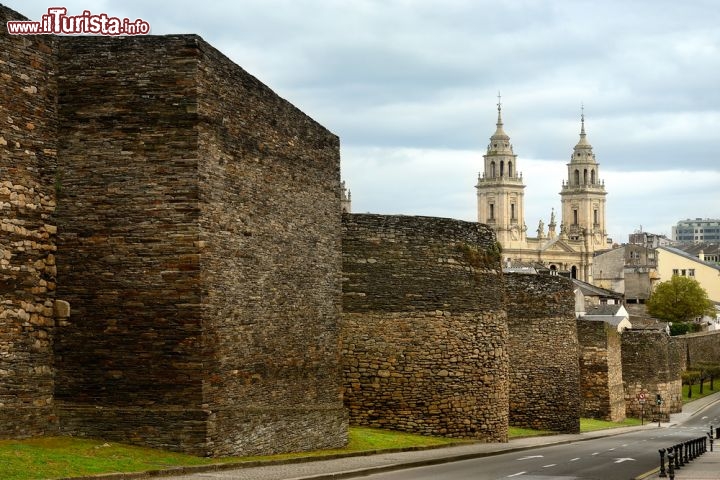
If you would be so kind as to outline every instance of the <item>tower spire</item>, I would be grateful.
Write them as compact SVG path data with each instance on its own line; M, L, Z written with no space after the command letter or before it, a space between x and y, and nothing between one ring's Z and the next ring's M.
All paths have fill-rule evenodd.
M501 128L503 124L501 116L501 107L502 109L501 96L500 91L498 91L498 96L497 94L498 101L497 105L498 115L497 124L496 124L499 129Z
M584 105L585 104L581 103L581 125L580 138L576 146L576 150L579 147L585 149L590 149L592 148L588 141L587 142L584 120Z
M490 140L500 140L509 141L509 137L504 131L503 127L503 123L501 113L502 108L501 97L499 90L498 93L498 101L497 105L498 115L496 126L496 130ZM503 141L500 147L503 148L509 148L509 143Z

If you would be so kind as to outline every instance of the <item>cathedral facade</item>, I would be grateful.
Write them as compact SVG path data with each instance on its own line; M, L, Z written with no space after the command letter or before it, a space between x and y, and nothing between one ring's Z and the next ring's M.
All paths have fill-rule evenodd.
M492 227L503 250L503 258L506 265L533 265L548 269L551 273L567 275L592 284L592 262L595 251L607 249L607 235L605 219L606 193L604 184L599 175L599 167L585 133L584 112L581 116L580 139L573 149L570 161L567 165L567 178L562 181L561 195L561 219L558 227L554 209L546 229L544 222L540 220L534 237L529 237L524 215L524 183L510 139L503 127L501 103L498 103L498 117L495 131L490 139L484 159L484 170L479 174L477 183L478 221Z

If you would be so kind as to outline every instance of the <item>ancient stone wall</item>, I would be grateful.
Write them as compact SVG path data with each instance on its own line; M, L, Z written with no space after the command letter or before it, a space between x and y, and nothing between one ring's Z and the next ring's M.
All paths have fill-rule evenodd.
M507 316L509 329L510 393L510 425L522 427L565 432L578 432L581 407L579 371L579 349L574 307L574 296L572 283L566 278L555 276L515 274L505 274Z
M58 193L58 294L69 301L74 311L70 323L62 328L55 346L58 383L56 393L63 432L164 446L203 454L209 410L203 408L203 361L213 354L212 346L203 343L198 222L199 223L197 103L196 83L198 51L194 37L63 37L59 43L58 66L59 110Z
M7 20L28 20L0 4L0 364L0 438L13 438L56 433L58 424L53 401L54 382L52 346L56 328L53 311L56 286L55 243L56 224L52 217L55 206L56 130L57 125L54 38L47 36L9 36L6 30Z
M347 415L341 397L342 376L339 345L341 297L341 249L339 139L203 41L197 41L200 49L198 91L199 133L200 255L205 338L215 351L206 368L205 402L213 412L210 424L211 450L215 455L272 453L345 446L347 435Z
M57 397L63 432L124 440L208 455L259 454L343 445L346 440L346 422L339 393L340 232L338 139L194 35L120 38L63 38L59 48L59 229L59 292L73 304L73 317L56 344L58 376Z
M682 351L681 359L683 363L681 367L685 370L700 363L709 363L720 364L720 331L697 333L674 337L679 343L679 347Z
M660 418L665 421L669 420L669 414L682 411L680 350L677 343L663 331L653 330L625 330L621 337L623 379L625 384L626 415L630 417ZM659 409L655 404L655 397L659 392L664 403ZM646 403L642 404L637 397L641 393L646 395Z
M615 422L619 422L625 420L625 400L622 373L621 348L621 338L615 327L602 321L577 320L578 339L580 347L580 394L582 401L582 418L597 418Z
M490 441L506 441L508 421L508 360L506 316L503 307L503 287L499 254L492 231L486 225L439 218L346 214L343 218L343 362L345 378L344 398L352 424L394 429L425 434L475 438Z

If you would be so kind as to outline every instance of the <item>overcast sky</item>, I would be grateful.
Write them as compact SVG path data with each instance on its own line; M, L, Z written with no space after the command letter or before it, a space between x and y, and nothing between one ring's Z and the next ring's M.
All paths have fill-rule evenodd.
M497 93L502 93L503 118L525 180L525 220L532 235L541 217L547 225L551 208L560 209L560 191L572 149L579 137L581 104L585 104L586 130L606 185L608 234L617 242L627 242L627 235L638 229L670 236L672 224L689 217L720 218L720 4L715 0L647 0L468 1L319 0L158 1L0 0L35 21L56 3L78 16L83 10L150 22L153 34L196 33L341 138L342 174L352 192L353 211L440 216L476 221L475 186L489 138L495 130Z

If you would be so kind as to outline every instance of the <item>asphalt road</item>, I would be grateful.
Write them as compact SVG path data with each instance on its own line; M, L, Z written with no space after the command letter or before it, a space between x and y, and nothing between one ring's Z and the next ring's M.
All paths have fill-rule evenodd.
M659 450L680 442L705 435L709 430L709 425L720 426L720 402L699 414L689 418L683 423L671 427L637 431L626 434L557 446L543 447L531 450L426 467L416 468L361 477L368 480L466 480L470 479L485 480L505 479L526 480L568 480L572 479L593 480L628 480L633 479L659 466Z
M658 466L659 458L658 450L683 440L705 434L696 428L674 427L639 431L617 436L536 449L427 467L417 468L362 477L369 480L427 480L506 479L510 478L518 480L543 479L594 479L601 480L632 479Z

